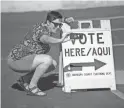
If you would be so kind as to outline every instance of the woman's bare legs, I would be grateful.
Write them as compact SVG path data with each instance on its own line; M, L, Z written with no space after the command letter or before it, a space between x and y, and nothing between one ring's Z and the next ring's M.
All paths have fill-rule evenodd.
M35 68L35 71L29 85L29 88L36 87L34 86L38 87L37 86L38 81L40 78L47 70L51 65L57 65L55 61L53 61L52 57L48 55L42 54L40 55L36 55L36 57L35 57L33 62L32 69L33 71ZM39 92L42 93L38 95L43 95L43 92Z
M21 76L23 79L24 83L25 83L29 84L33 76L35 70L31 71L33 72L30 72L23 76ZM54 60L53 59L53 64L51 66L46 72L46 73L54 70L57 66L57 62Z

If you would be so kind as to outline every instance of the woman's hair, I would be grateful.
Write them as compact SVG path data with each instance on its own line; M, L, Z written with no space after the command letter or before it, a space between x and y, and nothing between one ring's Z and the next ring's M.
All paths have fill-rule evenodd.
M59 18L60 20L62 17L62 16L59 12L55 11L50 11L47 15L46 22L47 20L51 22L54 20Z

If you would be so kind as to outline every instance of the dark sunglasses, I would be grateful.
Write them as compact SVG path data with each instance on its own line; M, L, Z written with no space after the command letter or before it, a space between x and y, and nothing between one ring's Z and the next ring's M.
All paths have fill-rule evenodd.
M59 28L61 28L63 24L62 23L58 23L52 22L56 28L57 27L59 26Z

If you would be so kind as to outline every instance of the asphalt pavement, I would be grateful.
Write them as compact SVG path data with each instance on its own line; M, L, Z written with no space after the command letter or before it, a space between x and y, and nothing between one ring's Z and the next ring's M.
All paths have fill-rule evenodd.
M74 93L68 94L63 92L59 86L58 88L55 82L56 81L58 81L58 76L54 74L40 80L39 84L39 88L46 92L47 96L43 97L33 96L29 96L17 85L16 81L19 77L21 75L19 75L8 68L7 63L7 56L12 47L16 44L21 40L22 40L27 31L29 27L40 21L45 19L46 14L45 10L44 12L37 12L15 13L2 13L1 18L1 46L2 50L1 55L1 79L2 83L1 81L2 107L0 108L124 108L124 100L120 98L109 90L86 91L82 91ZM117 6L112 7L108 7L91 9L80 10L82 9L76 10L59 10L63 14L66 16L72 16L78 19L85 19L96 18L111 17L124 16L124 6ZM124 45L119 45L121 46L113 46L114 54L115 67L116 75L117 89L123 93L124 93L124 68L123 63L124 65ZM112 34L113 44L123 44L124 42L124 35L123 37L124 30L120 30L118 31L112 31ZM116 19L111 19L112 29L120 28L124 28L124 18L120 17L122 18ZM56 45L53 45L51 50L49 53L58 63L59 61L59 45L55 46ZM58 72L58 66L55 72Z

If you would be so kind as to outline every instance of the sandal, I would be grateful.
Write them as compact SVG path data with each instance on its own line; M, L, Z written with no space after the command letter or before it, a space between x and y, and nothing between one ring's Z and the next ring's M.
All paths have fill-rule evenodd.
M28 84L28 90L27 95L34 96L46 96L46 93L42 92L37 86L35 86L31 88L30 89Z
M17 79L17 82L22 89L27 92L28 92L28 84L24 82L24 81L23 77L20 77L18 81Z

